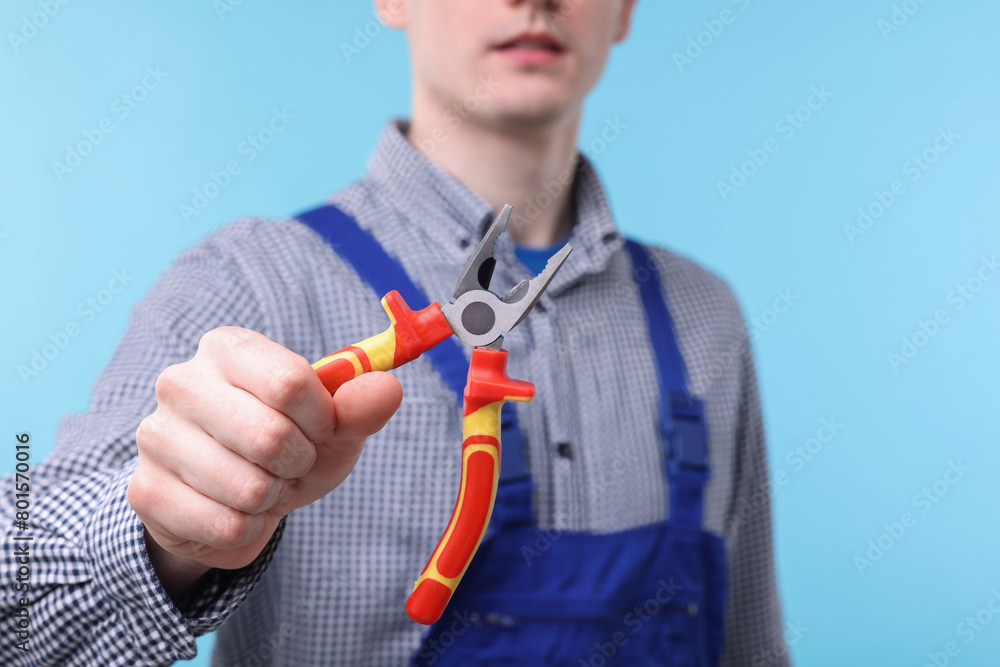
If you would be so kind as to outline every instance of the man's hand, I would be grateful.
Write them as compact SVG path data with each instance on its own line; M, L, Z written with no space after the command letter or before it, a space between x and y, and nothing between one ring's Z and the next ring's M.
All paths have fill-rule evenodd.
M347 383L332 398L305 359L255 332L224 326L204 335L192 360L166 368L156 382L157 411L143 420L137 430L138 464L127 490L128 501L145 525L150 558L167 591L175 598L210 568L236 569L252 562L267 544L282 517L330 492L346 478L359 457L367 436L381 429L400 404L403 390L396 379L385 373L367 373Z

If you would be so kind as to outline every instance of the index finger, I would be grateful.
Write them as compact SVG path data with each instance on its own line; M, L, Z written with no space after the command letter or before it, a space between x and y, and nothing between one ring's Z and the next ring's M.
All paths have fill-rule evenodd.
M198 349L204 348L221 374L229 383L250 393L263 403L285 415L294 422L308 439L314 442L324 442L331 437L336 425L334 401L307 360L257 332L230 327L224 327L205 334Z

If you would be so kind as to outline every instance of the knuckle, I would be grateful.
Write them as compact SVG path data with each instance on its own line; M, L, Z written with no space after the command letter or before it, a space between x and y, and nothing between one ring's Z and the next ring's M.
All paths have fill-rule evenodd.
M217 342L219 335L219 329L212 329L202 334L198 343L197 353L200 353L209 349Z
M311 469L317 459L318 455L316 449L309 443L295 457L289 455L288 460L284 462L290 465L296 463L302 466L305 471Z
M154 412L142 419L135 430L135 440L137 452L140 460L153 460L162 458L162 454L170 449L174 444L170 436L171 429L170 422L170 415L161 408L157 408Z
M219 327L211 330L204 333L199 340L198 349L199 353L203 351L208 352L217 348L222 341L227 337L229 327Z
M310 469L316 460L317 455L315 449L311 446L300 447L290 443L285 446L280 453L267 462L266 469L277 478L288 478L300 476Z
M175 395L183 389L184 385L183 377L184 373L183 363L171 365L165 368L159 375L154 385L154 390L157 400L161 403Z
M154 418L155 412L141 420L136 430L136 443L140 456L144 454L148 445L157 438L160 425L159 418Z
M285 367L273 375L268 384L267 391L275 406L285 406L290 404L304 392L308 386L311 378L297 363Z
M253 539L253 523L248 515L236 510L222 512L216 516L212 528L212 544L219 549L233 549L241 547Z
M211 357L223 354L225 350L237 350L252 340L254 332L239 327L229 326L222 326L205 332L199 340L198 353Z
M262 470L257 470L246 476L241 485L237 495L235 508L247 513L254 514L265 509L265 505L273 494L276 480Z
M129 504L138 516L143 517L148 515L150 509L155 506L151 494L152 489L146 482L146 478L138 467L129 482L126 489L126 497Z
M274 413L264 421L255 431L252 437L253 448L260 460L269 462L280 458L285 448L285 443L290 440L292 433L292 425L288 418Z
M287 453L284 453L279 459L271 460L267 465L268 472L277 477L282 477L286 471L286 467L289 462L289 457Z

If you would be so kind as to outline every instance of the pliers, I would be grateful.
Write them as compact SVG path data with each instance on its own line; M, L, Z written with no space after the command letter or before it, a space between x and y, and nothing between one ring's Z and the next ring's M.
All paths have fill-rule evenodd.
M432 624L439 619L484 537L493 509L500 471L500 411L505 401L531 401L535 387L529 382L511 379L506 373L507 351L502 348L503 336L525 318L573 249L567 243L549 259L543 271L531 279L523 280L501 297L488 289L495 268L494 245L507 226L512 206L505 205L461 271L453 295L454 301L440 306L436 301L420 311L411 310L397 291L391 291L380 300L391 322L388 330L324 357L312 366L331 395L344 383L366 372L391 370L413 360L454 333L463 342L473 346L463 401L463 434L460 488L452 516L437 546L417 580L405 606L409 617L420 624Z

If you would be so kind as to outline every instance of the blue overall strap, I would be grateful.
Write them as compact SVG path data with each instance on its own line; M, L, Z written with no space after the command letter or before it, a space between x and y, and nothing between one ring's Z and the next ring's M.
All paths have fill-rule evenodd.
M702 523L703 495L704 485L709 476L706 426L702 401L690 394L686 379L685 367L676 338L676 333L656 266L646 248L638 242L628 239L625 244L633 262L633 277L637 284L646 314L650 338L655 355L660 387L660 429L665 448L666 473L669 481L671 519L699 527Z
M384 248L349 215L334 205L324 205L296 216L298 220L317 232L339 256L351 264L355 271L376 293L379 298L395 289L412 310L422 310L431 303L410 278L399 262L386 252ZM449 337L424 353L462 405L468 369L468 362L455 340ZM501 437L503 445L501 478L524 475L526 470L523 457L523 436L517 422L513 404L506 403L501 414Z

